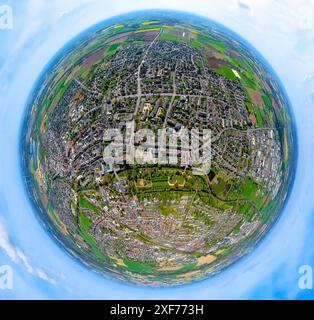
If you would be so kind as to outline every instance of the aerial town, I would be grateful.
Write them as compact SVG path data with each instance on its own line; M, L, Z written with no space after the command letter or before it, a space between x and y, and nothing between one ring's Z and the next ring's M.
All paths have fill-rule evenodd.
M80 44L65 53L50 71L32 107L27 136L27 162L31 177L28 181L35 202L48 217L45 221L72 245L71 251L98 272L111 273L117 278L150 285L172 285L202 278L219 271L251 248L269 227L282 205L287 192L286 187L290 172L289 164L291 133L286 103L270 73L245 46L220 30L164 17L147 20L136 18L103 28L85 37ZM210 131L210 145L203 143L205 129ZM199 150L192 143L192 139L199 141ZM199 154L198 163L192 161L195 154Z

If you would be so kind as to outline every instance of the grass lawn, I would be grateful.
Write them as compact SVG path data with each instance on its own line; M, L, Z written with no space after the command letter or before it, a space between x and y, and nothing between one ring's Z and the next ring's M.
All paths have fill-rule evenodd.
M79 198L79 206L85 208L89 209L96 213L96 214L100 214L101 213L101 209L100 209L86 199L84 196L80 195Z

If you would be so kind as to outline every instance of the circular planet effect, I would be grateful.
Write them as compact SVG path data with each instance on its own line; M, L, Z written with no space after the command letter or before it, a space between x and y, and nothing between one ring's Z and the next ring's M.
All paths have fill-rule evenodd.
M92 269L105 275L143 285L166 286L182 284L216 274L254 248L276 220L285 202L293 174L294 134L288 100L272 70L257 52L236 35L219 25L203 18L175 12L148 12L131 14L106 21L84 32L61 50L43 72L32 94L23 130L23 164L28 192L42 220L56 238L70 254ZM107 137L108 128L120 133L124 142L128 141L130 125L136 131L156 133L162 130L179 140L177 161L170 161L171 147L166 148L167 161L158 164L154 157L160 146L156 137L154 147L148 143L148 135L135 138L136 161L128 161L127 143L123 144L120 162L111 162L106 154L116 136ZM186 129L192 142L193 130L211 132L211 166L207 171L196 174L192 162L184 162L184 154L190 161L194 150L191 141L184 143ZM203 150L203 163L209 160L208 154ZM115 144L111 154L121 145Z

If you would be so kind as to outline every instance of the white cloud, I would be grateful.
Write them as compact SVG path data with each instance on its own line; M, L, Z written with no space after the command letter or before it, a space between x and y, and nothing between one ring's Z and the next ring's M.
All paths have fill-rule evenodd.
M67 1L57 0L49 2L41 0L29 0L27 5L25 8L25 24L17 42L16 42L12 51L17 53L23 46L28 41L36 34L42 31L43 27L45 29L53 26L62 17L81 5L89 3L94 2L94 0L69 0Z
M56 280L48 275L43 269L37 268L36 268L35 272L38 277L52 284L56 284Z
M27 272L36 276L52 284L56 284L56 280L47 273L47 272L40 268L34 268L27 257L21 249L13 244L9 237L4 225L3 221L0 220L0 246L8 256L13 262L20 265L24 267Z
M238 4L240 7L241 8L246 10L251 11L253 10L252 3L254 1L250 0L238 0Z

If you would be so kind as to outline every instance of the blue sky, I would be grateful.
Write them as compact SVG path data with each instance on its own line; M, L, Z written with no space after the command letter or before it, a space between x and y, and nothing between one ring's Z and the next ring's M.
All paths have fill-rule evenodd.
M298 268L306 263L314 268L314 239L312 235L314 227L314 171L312 167L314 156L314 59L314 1L239 0L174 0L136 1L118 0L112 1L83 0L53 1L31 0L14 1L0 0L0 4L9 4L14 8L14 30L0 30L0 211L0 265L10 265L14 270L13 290L0 291L0 299L13 298L47 298L142 299L174 298L178 299L261 298L275 299L314 298L314 290L300 290L298 286ZM46 233L33 214L22 184L19 168L19 131L27 97L39 73L58 50L74 36L95 23L121 13L150 8L170 8L200 14L223 24L239 34L254 46L268 61L278 74L288 93L296 119L299 153L297 173L293 190L286 208L278 222L261 243L252 253L218 276L194 284L169 289L143 288L122 284L102 278L70 258Z

